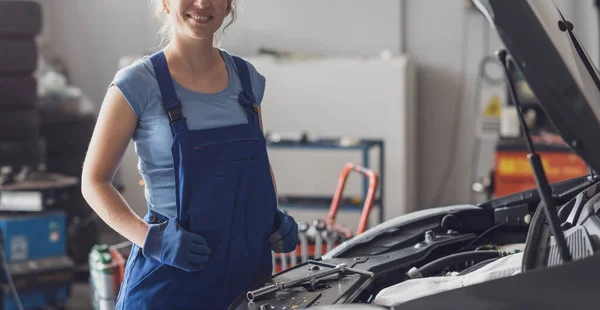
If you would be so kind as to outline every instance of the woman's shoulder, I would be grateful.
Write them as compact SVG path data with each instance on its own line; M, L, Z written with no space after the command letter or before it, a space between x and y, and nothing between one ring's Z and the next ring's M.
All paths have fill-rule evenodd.
M149 56L144 56L123 67L117 71L111 84L117 86L123 94L125 98L131 106L138 117L140 117L146 107L151 94L150 90L157 88L157 84L151 60Z
M144 56L140 58L127 65L121 66L123 67L116 72L114 79L116 81L125 81L131 83L146 83L155 81L155 76L151 61L149 56Z
M266 85L266 78L259 71L255 66L248 59L235 54L231 53L224 49L221 49L226 58L230 63L230 65L234 67L236 72L241 79L240 72L235 63L234 58L239 58L237 59L243 60L247 67L251 82L253 91L258 105L261 103L263 98Z

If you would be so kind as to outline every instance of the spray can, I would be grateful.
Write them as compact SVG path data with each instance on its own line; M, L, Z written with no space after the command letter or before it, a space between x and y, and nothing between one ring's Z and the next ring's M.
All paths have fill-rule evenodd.
M92 249L89 255L90 281L90 286L93 306L95 310L104 310L115 309L119 286L118 279L119 275L117 266L112 257L108 245L95 245Z

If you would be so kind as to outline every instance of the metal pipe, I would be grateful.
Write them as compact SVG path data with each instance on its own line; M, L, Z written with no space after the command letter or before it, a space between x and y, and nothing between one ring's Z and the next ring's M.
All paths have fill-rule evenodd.
M249 291L247 294L247 299L251 302L255 300L257 298L261 296L275 292L279 290L280 289L280 285L281 284L277 283L275 284L269 285L253 291Z
M304 263L308 261L308 243L307 236L308 224L306 223L301 223L299 226L299 236L301 248L301 257L302 261L300 262Z
M290 267L295 267L297 264L297 256L296 249L298 248L294 248L292 252L290 254Z
M351 163L347 163L339 176L337 185L326 221L327 227L334 227L336 222L336 218L343 196L345 186L350 172L357 172L367 177L369 183L359 223L357 230L357 234L360 234L364 232L368 226L368 220L375 198L376 192L379 186L379 177L373 170Z
M314 259L317 259L321 257L323 240L323 233L326 229L326 225L324 221L320 220L315 220L313 224L314 225L316 230L315 241Z
M274 252L270 252L272 253L272 274L275 274L276 272L276 254Z
M330 268L336 268L341 267L343 271L360 274L366 275L370 277L374 277L374 273L369 271L366 271L354 268L346 267L348 265L344 264L340 264L336 265L327 263L321 261L317 261L309 260L309 264Z
M281 282L269 285L247 293L247 298L251 303L257 298L287 288L293 287L299 284L309 281L314 281L314 280L338 273L346 273L346 272L365 275L371 277L375 277L373 272L347 267L345 263L336 265L326 263L318 261L309 260L308 263L314 265L332 269L299 278L298 279L283 283Z
M326 230L325 235L326 245L327 243L326 253L330 251L334 248L335 244L336 241L337 243L338 235L337 231L334 227L333 229L330 229Z
M304 282L309 281L313 281L317 279L341 272L345 270L349 270L344 263L336 266L329 270L299 278L298 279L283 283L277 283L269 285L253 291L249 291L247 294L247 299L252 302L257 298L286 288L295 286Z
M287 255L284 253L280 253L279 255L281 262L281 267L282 271L286 270L287 268Z

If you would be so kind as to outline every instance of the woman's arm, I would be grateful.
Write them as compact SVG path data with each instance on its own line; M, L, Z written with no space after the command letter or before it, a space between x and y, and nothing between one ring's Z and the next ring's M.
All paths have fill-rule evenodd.
M128 146L130 140L135 130L137 122L137 117L118 88L114 86L109 88L103 102L89 146L83 166L82 178L82 194L90 206L107 225L126 238L139 246L143 247L148 229L148 225L138 216L132 210L122 196L113 186L113 178Z

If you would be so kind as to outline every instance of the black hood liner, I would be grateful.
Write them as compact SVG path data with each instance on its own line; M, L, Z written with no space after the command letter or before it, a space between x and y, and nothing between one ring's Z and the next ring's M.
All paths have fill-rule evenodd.
M565 142L596 172L600 172L600 121L594 110L600 115L600 90L598 86L598 77L596 69L589 65L591 61L579 45L575 36L566 31L560 31L559 23L566 25L558 9L551 0L474 0L475 4L495 28L509 53L522 73L545 113ZM560 53L559 48L567 52ZM547 23L550 19L553 23Z

